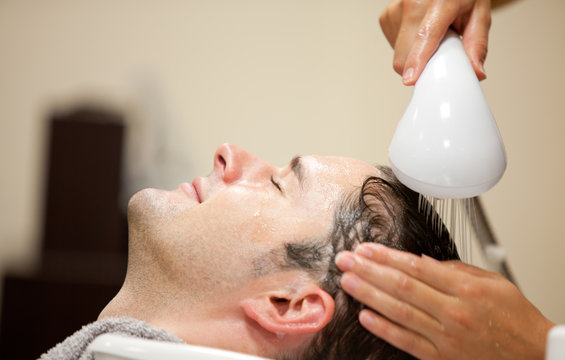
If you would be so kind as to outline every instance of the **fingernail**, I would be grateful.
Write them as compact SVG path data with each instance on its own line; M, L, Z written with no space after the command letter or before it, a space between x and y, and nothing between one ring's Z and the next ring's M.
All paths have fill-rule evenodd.
M341 285L344 290L351 293L356 291L359 285L359 281L356 276L352 275L349 273L342 275L341 281Z
M360 245L355 249L356 254L360 255L366 258L371 258L373 254L373 252L368 248L366 246Z
M436 259L425 254L422 254L422 258L427 261L432 262L439 264L440 262L440 261Z
M404 72L403 77L403 81L405 84L410 82L413 80L414 72L414 68L409 68Z
M355 263L353 258L352 255L348 254L341 253L337 255L336 259L336 263L339 268L343 271L348 271L352 269Z
M364 310L360 312L359 319L360 321L364 326L371 327L375 324L375 320L374 317L365 310Z
M478 65L480 70L483 74L486 74L484 67L484 65L483 61L479 61Z

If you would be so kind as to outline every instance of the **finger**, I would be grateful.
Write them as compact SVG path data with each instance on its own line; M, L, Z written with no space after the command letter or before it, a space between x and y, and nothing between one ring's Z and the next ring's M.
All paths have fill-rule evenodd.
M375 335L394 346L406 352L419 359L434 359L438 358L438 352L435 346L427 339L388 320L367 309L360 311L359 320L362 326Z
M417 30L415 40L407 56L403 76L403 81L405 85L414 85L431 57L438 47L445 34L450 26L455 20L459 11L459 5L452 1L444 1L436 3L439 4L429 9Z
M483 269L469 264L466 264L460 261L456 260L447 261L443 262L444 265L456 270L469 274L473 276L484 278L499 278L500 274Z
M441 324L434 318L422 311L405 302L397 300L386 293L372 286L367 282L351 272L346 272L341 279L341 285L343 290L362 303L381 314L390 320L427 338L433 339L435 334L441 331Z
M470 60L474 70L479 80L483 80L487 77L484 68L484 62L486 59L488 48L488 36L491 24L490 6L488 1L480 1L476 3L475 7L463 32L463 45Z
M394 70L401 75L405 72L406 68L405 67L407 57L416 38L419 25L426 14L428 3L423 1L403 1L401 24L394 44L395 54L394 52L393 66Z
M356 248L356 253L372 260L380 264L392 267L405 273L435 289L448 295L454 295L454 288L463 281L467 280L469 275L456 269L449 271L443 263L431 258L422 258L410 253L393 249L380 244L372 243L364 243ZM365 249L367 253L365 255L360 249Z
M395 0L390 2L385 9L381 14L379 18L379 22L382 30L386 38L389 43L393 48L397 38L402 18L402 0Z
M450 297L396 269L381 265L370 260L353 254L348 252L344 252L339 254L337 261L338 266L343 270L345 264L352 264L348 271L355 274L374 288L384 292L393 298L419 309L437 319L441 318L442 314L440 309L446 304L452 301ZM400 319L393 319L405 326L411 327Z

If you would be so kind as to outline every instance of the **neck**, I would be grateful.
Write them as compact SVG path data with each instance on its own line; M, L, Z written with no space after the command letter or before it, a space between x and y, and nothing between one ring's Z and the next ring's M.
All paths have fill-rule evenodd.
M149 300L149 297L129 294L125 285L99 315L99 320L108 317L129 317L140 320L167 331L179 337L188 344L210 347L265 356L272 356L269 350L271 344L265 339L274 336L267 334L256 323L245 316L238 303L233 301L226 302L204 303L192 304L188 306Z
M292 336L282 337L266 331L253 320L247 317L237 301L233 300L202 304L194 304L190 306L175 306L168 304L147 301L147 297L137 296L131 296L122 289L100 314L99 319L110 317L129 317L140 320L167 331L177 336L188 344L222 349L271 358L282 350L297 347L300 340ZM146 300L141 302L141 298Z

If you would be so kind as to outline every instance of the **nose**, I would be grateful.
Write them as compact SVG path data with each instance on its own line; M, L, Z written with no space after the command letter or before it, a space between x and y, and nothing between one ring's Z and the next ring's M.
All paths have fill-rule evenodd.
M243 177L250 178L263 172L263 170L269 167L267 163L244 150L234 145L225 143L219 146L215 153L214 162L214 167L216 171L218 171L222 179L226 183L232 183L242 178Z

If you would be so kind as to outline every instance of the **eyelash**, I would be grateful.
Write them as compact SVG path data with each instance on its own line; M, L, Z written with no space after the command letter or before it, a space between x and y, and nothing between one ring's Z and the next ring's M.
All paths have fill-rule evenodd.
M273 177L271 175L271 179L270 179L272 183L281 193L283 192L281 187L279 183L275 181Z

